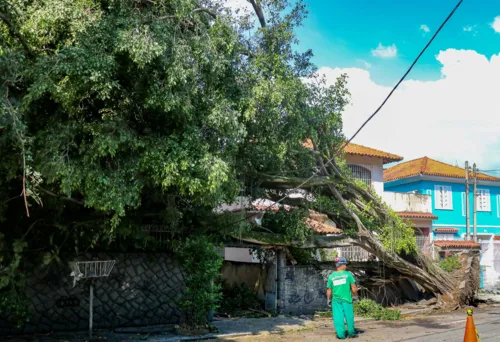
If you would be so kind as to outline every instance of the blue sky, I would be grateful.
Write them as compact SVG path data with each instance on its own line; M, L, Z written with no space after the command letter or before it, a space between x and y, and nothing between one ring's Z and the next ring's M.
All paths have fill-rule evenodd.
M407 161L425 156L454 165L464 165L465 160L477 164L480 169L500 169L500 103L499 99L500 80L500 0L464 0L459 9L440 33L409 75L374 119L369 122L353 142L400 155ZM344 134L349 138L381 103L459 0L305 0L310 13L302 25L296 32L300 41L299 50L313 49L315 63L329 84L333 84L339 75L348 74L347 87L351 94L350 103L342 114ZM246 0L227 0L232 7L245 8L252 14L252 8Z
M335 67L365 67L367 62L371 65L369 69L373 80L381 85L392 85L400 77L455 5L458 0L421 0L417 1L405 0L315 0L308 2L309 15L303 26L297 31L301 49L312 48L315 54L314 61L318 66ZM441 50L449 48L474 50L489 57L500 51L500 35L490 28L494 18L500 14L500 1L488 0L465 0L453 17L437 37L410 75L410 79L427 80L435 80L440 78L440 64L435 57ZM372 55L371 50L377 48L379 42L384 46L396 45L397 55L393 58L378 58ZM431 32L425 32L419 28L426 24ZM472 31L464 31L467 26Z

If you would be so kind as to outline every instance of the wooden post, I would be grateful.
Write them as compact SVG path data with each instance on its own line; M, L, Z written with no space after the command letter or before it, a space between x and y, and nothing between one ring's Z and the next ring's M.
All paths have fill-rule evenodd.
M469 164L467 160L465 163L465 209L466 225L466 229L465 240L469 240L470 238L470 218L469 197Z
M90 279L90 285L89 304L89 340L92 340L93 319L93 279Z
M476 165L474 162L473 167L473 209L473 241L477 243L477 172Z

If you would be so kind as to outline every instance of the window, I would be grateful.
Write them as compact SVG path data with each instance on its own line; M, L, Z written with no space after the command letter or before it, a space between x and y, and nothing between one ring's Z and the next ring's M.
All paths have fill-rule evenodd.
M435 240L454 240L454 234L440 233L441 234L436 234Z
M477 211L487 211L487 212L491 211L490 194L488 189L477 189L476 198L476 205Z
M465 192L462 192L461 195L462 214L462 216L466 217L466 196Z
M452 200L452 191L451 186L436 185L435 188L435 208L438 209L451 210L453 209Z
M497 210L497 217L500 217L500 195L497 195L496 198L497 202L496 200Z
M348 165L349 169L351 170L352 176L354 179L359 180L365 183L366 185L371 186L371 181L372 177L371 175L371 171L361 166L357 165Z

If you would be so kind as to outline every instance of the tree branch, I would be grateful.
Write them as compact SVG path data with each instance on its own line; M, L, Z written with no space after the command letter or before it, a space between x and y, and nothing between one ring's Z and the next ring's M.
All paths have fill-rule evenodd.
M144 25L152 23L154 21L170 19L182 19L177 15L165 15L167 16L163 16L146 20L145 20L140 23ZM217 14L209 9L200 7L194 9L191 13L203 12L209 14L213 19L217 19Z
M275 234L255 232L249 232L247 233L235 233L230 236L236 240L252 244L267 246L281 246L301 248L331 248L351 246L354 244L355 240L346 237L342 235L334 236L328 236L314 235L306 238L305 241L286 241L283 236Z
M25 51L30 58L34 58L34 55L30 48L28 44L22 35L15 30L14 26L7 16L6 17L5 13L0 12L0 19L4 22L8 29L9 33L19 41L23 47Z
M206 8L205 8L200 7L193 10L193 13L200 12L204 12L208 14L214 19L218 18L217 17L217 14L214 12Z
M261 27L264 28L266 27L266 23L264 14L261 7L260 0L248 0L251 4L259 20Z
M332 176L320 176L314 177L309 180L305 178L296 177L276 176L269 175L265 174L260 175L263 179L261 185L272 189L287 189L294 188L301 185L301 188L309 188L319 186L323 186L331 183L335 183L336 177Z
M85 205L85 201L81 201L71 198L65 196L61 196L54 193L48 190L41 188L39 188L41 191L49 195L60 199L81 205Z

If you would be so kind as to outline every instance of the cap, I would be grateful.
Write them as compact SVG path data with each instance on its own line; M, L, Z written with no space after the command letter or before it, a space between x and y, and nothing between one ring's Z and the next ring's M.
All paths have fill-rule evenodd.
M336 257L334 260L336 267L338 267L342 265L347 265L348 263L345 257Z

